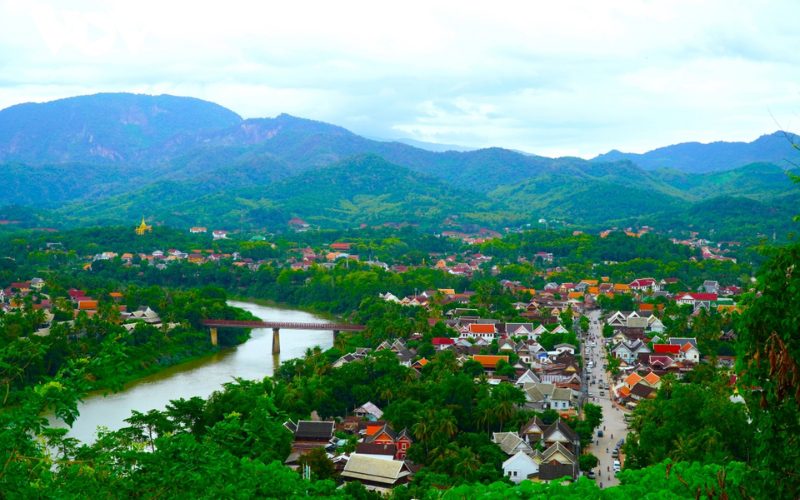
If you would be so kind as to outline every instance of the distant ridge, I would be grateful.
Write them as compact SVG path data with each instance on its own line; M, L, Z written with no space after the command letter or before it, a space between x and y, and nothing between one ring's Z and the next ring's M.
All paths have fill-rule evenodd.
M445 224L507 228L525 226L544 218L577 228L600 228L648 223L666 231L707 230L729 239L758 238L760 234L788 233L800 195L785 170L792 165L785 159L800 158L782 133L770 134L750 143L685 143L635 155L613 151L589 161L578 158L551 158L494 147L467 151L431 151L406 144L367 139L337 125L281 114L272 118L245 119L221 106L194 98L127 94L97 94L38 104L22 104L0 111L0 165L4 176L0 186L0 205L17 205L51 213L60 225L131 223L143 215L153 222L180 226L218 225L230 228L268 228L279 232L290 218L299 216L319 227L350 227L361 224L404 223L439 229Z
M792 147L792 143L798 144L800 137L790 132L778 131L771 134L764 135L751 142L731 142L719 141L706 144L697 142L688 142L659 148L642 154L621 152L616 149L596 157L591 161L606 162L610 161L629 160L647 170L666 168L693 173L700 173L727 170L758 162L769 162L785 167L792 167L792 159L797 157L797 150Z

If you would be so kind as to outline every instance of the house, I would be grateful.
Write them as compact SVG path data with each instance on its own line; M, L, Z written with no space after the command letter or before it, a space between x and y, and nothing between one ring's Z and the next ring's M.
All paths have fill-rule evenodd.
M650 332L661 333L665 332L665 327L663 323L659 318L654 315L650 315L647 319L647 323L646 330Z
M385 444L361 442L356 445L355 453L359 455L369 456L375 458L386 460L394 460L398 450L394 444Z
M557 411L566 411L572 408L572 399L573 393L571 389L558 387L553 389L550 399L550 408Z
M383 411L371 402L367 402L353 411L354 415L364 418L371 421L376 421L380 419L383 415Z
M675 356L679 356L681 346L676 344L653 344L653 352L656 354Z
M716 293L697 293L683 292L675 295L675 302L680 305L691 305L695 309L702 307L707 309L707 310L716 305L716 302L718 297Z
M515 432L495 432L492 436L492 441L496 444L508 455L513 455L520 451L524 453L532 453L533 451L530 445Z
M293 217L288 221L288 225L293 229L297 231L304 231L310 228L309 224L302 219L298 217Z
M680 346L679 359L684 361L688 361L694 363L699 363L700 359L700 353L696 346L689 342L688 342Z
M538 443L542 440L546 427L543 421L537 416L535 416L523 426L520 431L521 436L530 444Z
M558 419L545 429L543 433L542 439L545 445L549 447L555 444L559 444L563 446L568 450L572 452L578 449L580 439L578 435L570 426L560 419Z
M621 311L616 311L606 319L606 324L607 324L613 327L621 327L625 326L628 318L626 314Z
M630 390L630 398L639 401L645 399L651 399L655 398L656 391L657 390L645 383L641 382L633 386Z
M207 227L196 226L190 228L189 231L191 234L195 234L206 233L207 231Z
M332 250L337 251L344 252L348 252L351 248L351 243L341 242L336 242L338 243L333 243L329 245Z
M431 339L432 344L436 350L442 350L446 349L455 344L455 339L446 337L435 337Z
M506 323L505 328L505 333L510 337L523 337L527 339L530 339L534 337L533 333L534 331L532 323Z
M720 290L719 282L712 280L705 280L700 289L704 292L712 294L718 294Z
M638 357L639 353L649 353L650 351L646 344L645 344L640 340L636 340L632 342L623 341L616 345L611 351L614 356L626 362L627 363L632 361Z
M575 353L576 348L574 345L565 343L561 343L554 346L555 351L560 354L566 352L567 352L572 355L576 354Z
M283 424L294 436L294 440L292 450L300 452L319 447L324 447L329 444L334 434L335 426L335 422L331 421L310 421L302 420L295 423L290 420Z
M496 324L470 323L462 330L460 336L468 338L485 338L489 340L493 340L496 334Z
M391 445L395 446L395 454L394 458L400 460L404 459L408 449L413 442L407 430L403 429L400 433L396 433L388 424L384 423L381 425L371 424L367 427L364 442L381 445Z
M541 382L540 378L534 373L529 369L519 376L515 382L515 385L522 387L527 383L533 383L537 384Z
M518 484L532 476L538 474L539 470L539 462L541 459L537 451L534 455L535 458L523 451L519 451L505 461L502 465L504 476L508 477L510 481Z
M545 450L541 455L541 460L538 478L545 481L557 479L567 476L567 477L576 478L578 473L578 461L575 455L563 445L559 441Z
M477 354L472 356L472 360L479 362L485 370L491 371L495 370L497 365L501 360L507 362L509 361L509 356L505 355L479 355Z
M660 285L655 279L651 278L640 278L635 280L628 285L630 289L639 292L654 292L660 290Z
M411 475L411 471L403 460L388 460L355 453L350 457L341 474L341 478L345 481L359 481L369 489L385 492L397 485L407 483Z
M227 239L229 233L225 230L214 230L212 233L212 238L215 240L223 239Z

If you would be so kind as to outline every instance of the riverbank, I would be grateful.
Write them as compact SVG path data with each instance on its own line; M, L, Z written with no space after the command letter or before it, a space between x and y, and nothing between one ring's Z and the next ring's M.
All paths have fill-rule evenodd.
M244 343L161 369L154 373L129 382L118 392L96 391L86 396L79 406L80 416L69 431L69 436L88 443L95 441L98 426L114 430L126 426L125 419L130 417L132 409L144 413L152 409L164 409L171 400L196 397L206 398L225 384L239 379L260 380L273 374L275 369L282 361L303 356L307 349L317 346L328 350L333 344L333 332L321 331L289 330L281 334L281 355L275 356L271 355L272 329L254 329ZM276 321L299 322L318 322L326 319L301 310L275 308L252 302L229 300L229 305L246 310L258 318ZM51 415L47 415L52 426L68 427Z

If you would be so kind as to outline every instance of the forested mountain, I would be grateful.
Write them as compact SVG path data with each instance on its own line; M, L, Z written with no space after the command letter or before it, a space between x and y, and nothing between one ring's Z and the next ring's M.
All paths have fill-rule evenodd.
M650 224L677 230L688 228L746 235L785 233L796 189L781 164L771 163L793 153L784 135L776 133L751 143L682 144L635 156L613 152L590 161L577 158L548 158L499 148L436 152L401 143L370 140L334 125L283 114L273 118L245 119L218 105L191 98L121 94L100 94L37 104L22 104L0 111L0 159L5 181L0 184L1 203L50 210L54 220L64 224L129 223L143 216L159 224L281 228L295 215L324 227L348 227L364 223L404 222L439 228L445 220L499 227L523 224L543 218L558 219L577 228L595 228L615 224ZM702 174L697 170L724 170Z
M797 153L791 144L797 144L800 137L791 133L779 131L768 135L763 135L751 143L721 141L705 144L697 142L683 143L659 148L643 154L625 153L615 150L597 157L593 161L604 162L622 160L629 160L648 170L667 168L689 173L701 173L732 169L756 162L771 162L783 167L794 166Z
M198 99L165 95L157 96L117 93L68 98L45 103L29 103L16 105L0 111L0 161L16 161L30 164L76 162L109 163L122 163L149 157L177 136L198 134L202 132L231 126L241 121L240 117L224 107Z

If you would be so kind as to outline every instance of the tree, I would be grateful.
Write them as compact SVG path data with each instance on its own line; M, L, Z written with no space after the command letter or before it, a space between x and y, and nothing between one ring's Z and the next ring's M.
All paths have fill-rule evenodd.
M592 454L588 453L580 456L579 459L579 467L581 471L587 472L593 469L598 465L599 461L597 457Z
M301 467L308 466L310 467L313 479L327 479L333 477L335 473L335 467L333 463L328 457L324 448L318 447L302 455L299 459L299 463Z
M760 271L756 288L760 295L751 295L744 300L746 309L741 318L737 342L740 393L744 396L759 437L755 444L755 462L758 466L758 483L766 490L772 484L774 496L800 498L800 428L800 338L797 334L800 328L800 244L796 243L770 252L770 258ZM775 447L769 443L781 443Z

